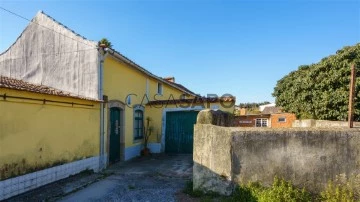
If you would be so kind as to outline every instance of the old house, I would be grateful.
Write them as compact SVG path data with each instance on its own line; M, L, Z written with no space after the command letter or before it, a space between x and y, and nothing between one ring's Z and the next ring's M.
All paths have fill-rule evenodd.
M151 152L192 153L193 127L199 109L210 108L233 112L235 98L230 97L218 98L203 98L175 82L175 78L162 78L151 73L117 51L107 47L98 47L97 42L86 39L40 11L32 20L11 47L0 55L0 143L0 200L10 197L79 172L86 169L99 170L112 163L133 158L140 155L145 131L146 117L150 118L151 132L149 147Z

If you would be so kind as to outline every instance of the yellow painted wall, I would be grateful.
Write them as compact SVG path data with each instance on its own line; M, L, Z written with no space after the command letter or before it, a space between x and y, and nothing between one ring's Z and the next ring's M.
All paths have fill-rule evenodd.
M131 97L131 105L137 104L141 104L144 96L147 92L146 86L148 82L148 97L150 101L155 99L154 97L157 93L157 89L158 81L152 78L130 66L111 57L106 57L104 64L104 94L107 95L109 100L118 100L126 104L126 97L130 94L136 94ZM125 107L125 147L136 145L141 143L142 140L134 141L133 136L134 129L133 128L133 108ZM152 125L154 128L154 133L158 130L161 130L161 110L150 110L145 109L144 114L145 119L148 115L153 120ZM177 100L183 92L170 86L163 82L163 96L156 96L156 99L168 99L172 93ZM145 104L147 100L145 98L143 104ZM156 139L154 134L151 137ZM106 127L109 124L105 124Z
M44 168L88 157L99 155L99 124L100 104L96 102L70 98L19 91L0 88L0 95L5 93L9 96L18 96L41 99L81 103L94 105L94 107L79 106L75 105L74 107L68 104L49 103L43 104L43 102L8 98L5 102L0 96L0 179L11 177L15 175L23 174Z

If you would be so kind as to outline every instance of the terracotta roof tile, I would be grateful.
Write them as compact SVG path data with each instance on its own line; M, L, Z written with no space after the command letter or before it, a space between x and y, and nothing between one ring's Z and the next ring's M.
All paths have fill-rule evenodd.
M262 114L271 114L282 113L282 111L280 107L265 107L263 111L262 110Z
M169 104L173 104L190 103L207 103L226 102L234 102L236 101L236 97L229 97L213 98L199 97L195 97L197 98L189 99L177 99L161 100L157 100L148 102L147 105L154 105Z
M52 95L58 96L75 98L79 99L95 101L100 101L95 99L71 94L71 93L66 92L50 87L42 85L34 84L20 80L12 78L1 76L0 77L0 88L5 88L17 90L32 92L37 93Z

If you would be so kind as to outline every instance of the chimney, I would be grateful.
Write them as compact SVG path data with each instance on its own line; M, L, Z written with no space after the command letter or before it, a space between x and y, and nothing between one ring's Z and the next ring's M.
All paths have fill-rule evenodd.
M247 109L245 108L240 108L240 115L246 115L247 113Z
M164 77L163 79L167 81L175 83L173 82L175 82L175 78L173 77Z

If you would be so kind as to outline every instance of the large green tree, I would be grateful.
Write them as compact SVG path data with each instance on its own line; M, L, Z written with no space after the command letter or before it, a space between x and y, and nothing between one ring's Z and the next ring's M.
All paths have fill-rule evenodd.
M357 68L357 78L355 104L355 120L360 121L360 62L360 43L353 46L347 46L342 49L337 51L336 54L323 58L319 63L308 65L302 65L297 70L290 73L278 81L272 96L276 97L276 105L282 107L284 111L295 113L299 119L303 119L310 118L328 120L346 120L348 115L348 108L349 86L351 70L351 65L355 64Z

